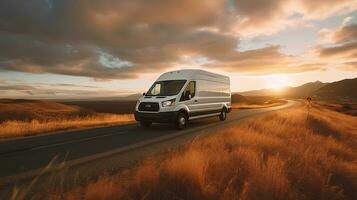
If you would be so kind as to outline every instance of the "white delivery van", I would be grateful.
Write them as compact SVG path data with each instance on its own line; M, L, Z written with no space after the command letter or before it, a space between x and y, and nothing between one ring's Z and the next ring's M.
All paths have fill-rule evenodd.
M201 70L191 69L193 70L181 70L163 73L150 88L138 101L136 105L135 118L138 121L145 127L149 127L153 122L162 123L174 123L177 129L184 129L187 125L189 120L218 116L220 120L225 121L227 114L231 109L231 102L230 81L229 77Z

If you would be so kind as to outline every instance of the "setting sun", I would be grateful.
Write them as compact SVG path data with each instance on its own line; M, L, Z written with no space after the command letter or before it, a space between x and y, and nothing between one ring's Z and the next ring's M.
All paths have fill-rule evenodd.
M273 75L266 78L266 87L269 88L278 90L284 88L282 87L286 87L288 84L288 78L286 76L280 75Z

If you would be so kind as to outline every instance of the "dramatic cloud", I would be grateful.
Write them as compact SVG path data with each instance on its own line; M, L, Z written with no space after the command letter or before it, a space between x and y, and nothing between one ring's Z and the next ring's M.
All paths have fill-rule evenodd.
M357 58L357 40L356 42L352 42L340 45L338 45L331 47L326 47L317 49L318 52L321 57L330 57L349 58Z
M311 20L322 19L338 13L349 12L357 9L357 0L277 0L235 0L236 10L235 16L238 16L238 24L236 20L232 24L236 33L246 36L265 34L271 34L288 27L301 26L309 26L308 21Z
M202 57L214 63L216 68L239 72L273 73L277 71L298 72L319 69L318 65L298 61L290 56L278 52L277 48L266 48L249 51L236 51L239 44L240 37L251 37L255 35L270 34L290 26L304 25L307 20L327 17L333 14L356 9L356 0L318 0L314 1L276 0L182 0L178 1L170 0L151 0L147 1L137 0L124 1L118 0L105 0L101 1L93 0L1 0L0 5L0 70L18 71L33 73L49 73L89 77L97 79L130 79L135 78L144 73L161 71L181 64L187 58L193 58ZM354 34L347 36L336 36L342 41L346 40ZM214 65L205 64L206 68Z
M344 13L355 10L357 7L357 1L355 0L303 0L297 1L294 0L294 2L301 5L297 5L301 7L301 11L304 15L305 18L312 19L318 19L325 18L334 14Z
M320 31L319 35L327 40L327 43L321 47L320 47L315 50L319 56L326 58L326 57L350 59L357 58L357 24L345 24L352 18L345 18L349 20L344 20L343 24L335 30L330 30L324 29Z
M33 87L28 85L0 85L0 89L1 91L8 90L26 91L32 90L36 88Z
M327 42L319 47L313 50L314 54L321 58L325 60L329 60L339 67L346 70L356 70L357 56L357 24L347 24L351 21L352 17L348 17L343 21L342 25L335 30L322 29L319 33L320 37L322 37Z
M344 66L343 66L346 70L357 71L357 61L353 62L348 62L344 63Z
M258 74L281 73L295 73L314 70L320 70L324 69L325 64L321 63L304 63L301 61L299 61L297 57L291 56L286 55L279 52L279 46L271 46L271 47L241 52L237 52L227 57L224 61L223 59L217 63L207 65L212 68L218 65L219 66L227 71L235 72L238 71L253 74Z
M344 26L340 29L335 32L332 36L333 41L336 43L350 42L351 41L357 40L357 24L351 24L353 25L345 26Z

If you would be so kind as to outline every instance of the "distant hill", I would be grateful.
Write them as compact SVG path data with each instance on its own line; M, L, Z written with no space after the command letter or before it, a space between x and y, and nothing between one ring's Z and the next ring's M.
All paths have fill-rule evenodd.
M277 93L274 90L270 89L261 89L259 90L253 90L241 92L239 92L240 95L245 96L270 96L275 93Z
M355 79L346 79L339 81L334 82L327 84L313 92L312 95L317 98L322 99L328 99L345 100L349 101L350 100L357 100L357 78L353 78Z
M120 114L129 114L134 112L136 103L139 98L143 96L139 93L136 93L128 96L114 97L110 97L92 98L84 100L76 99L78 100L66 100L62 102L65 104L70 105L74 105L97 112L105 113Z
M352 79L346 79L330 83L323 83L319 81L307 83L297 87L287 87L279 90L269 89L265 89L249 91L239 93L240 95L249 96L268 96L285 97L302 98L308 96L312 96L316 99L327 100L355 101L357 101L357 78Z
M52 119L65 118L79 116L86 116L94 114L95 112L79 107L80 106L66 105L61 103L50 101L31 100L19 99L0 99L0 122L8 120L34 120L32 119L41 120L48 120Z
M140 93L137 93L124 97L126 101L127 100L135 100L135 101L139 99L139 98L143 96L144 95Z
M315 81L317 82L313 82L307 83L297 87L290 87L286 92L285 96L290 97L304 97L309 96L315 91L328 84L329 83L323 83L319 81Z
M286 87L279 90L271 89L266 89L249 91L238 93L245 96L270 96L289 97L303 97L311 95L313 92L319 89L327 84L328 83L323 83L319 81L315 81L317 82L312 82L296 87Z
M233 93L231 98L232 104L252 105L265 105L274 103L281 102L281 100L279 97L269 96L244 96L237 93Z
M97 100L108 100L123 101L137 101L140 97L144 96L140 93L136 93L134 94L128 95L128 96L112 97L105 97L94 99Z
M231 100L233 103L243 102L247 102L248 100L245 96L235 93L233 95L232 93Z

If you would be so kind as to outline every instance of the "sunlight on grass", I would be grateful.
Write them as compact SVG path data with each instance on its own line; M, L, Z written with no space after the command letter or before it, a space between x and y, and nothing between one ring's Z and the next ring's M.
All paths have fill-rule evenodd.
M235 109L249 109L264 108L278 106L282 105L288 102L286 100L282 100L278 99L276 100L270 100L265 102L259 103L232 103L232 108Z
M118 115L114 114L96 114L91 116L77 117L70 118L66 119L54 119L42 121L38 120L24 121L15 121L17 120L10 121L6 121L0 124L0 138L8 138L12 137L33 135L50 132L85 128L92 127L111 125L118 124L124 124L134 122L134 118L133 115L127 114L122 114Z
M83 187L76 188L63 196L54 195L51 199L76 199L80 198L85 199L257 199L357 199L357 118L328 110L314 104L309 113L302 107L283 111L247 121L223 131L220 133L201 140L197 140L180 148L144 161L135 168L113 176L105 176Z

